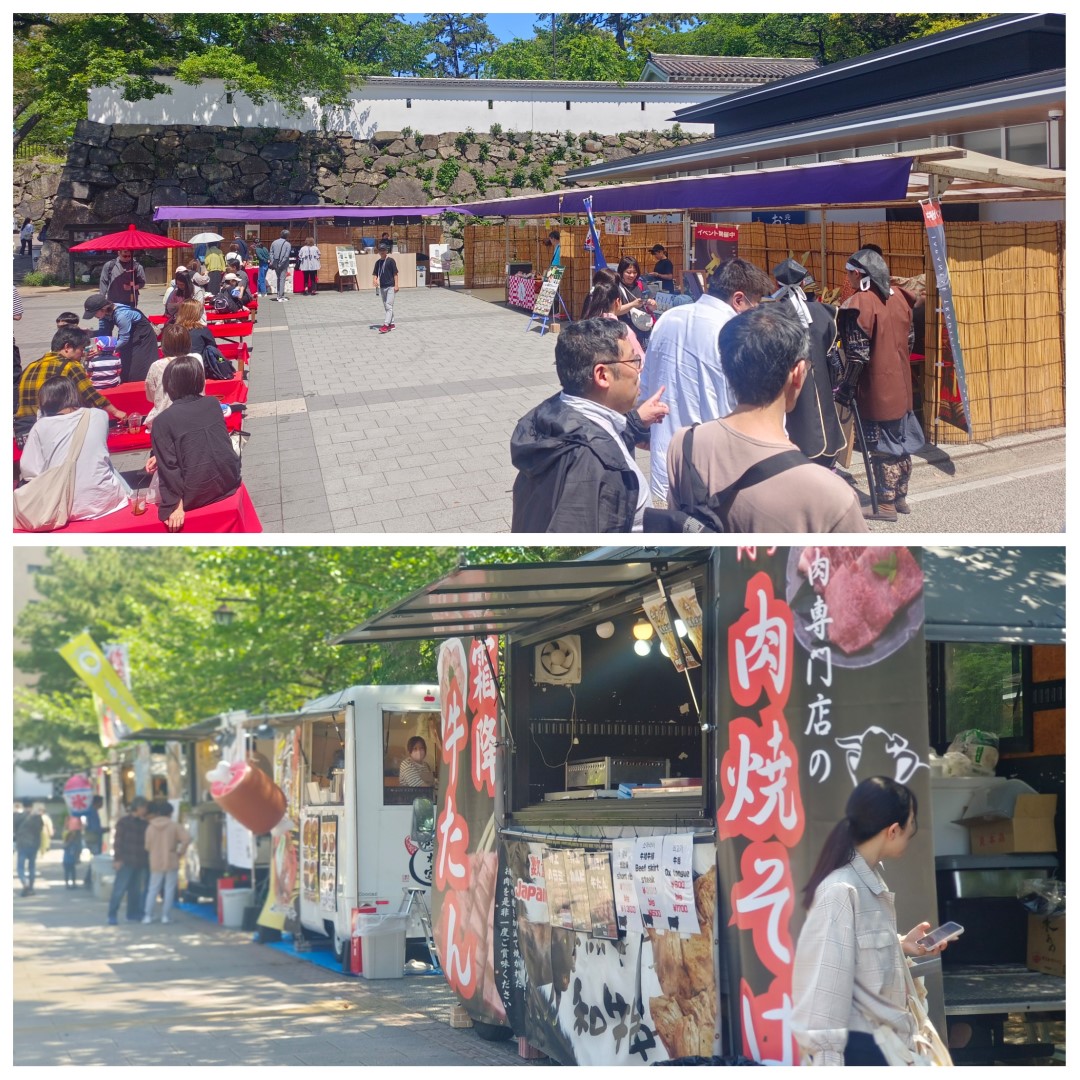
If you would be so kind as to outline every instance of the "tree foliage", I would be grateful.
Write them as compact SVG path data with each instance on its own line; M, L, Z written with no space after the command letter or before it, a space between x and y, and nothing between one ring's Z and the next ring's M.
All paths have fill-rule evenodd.
M408 548L266 547L118 549L94 547L81 552L53 548L50 563L35 578L40 601L25 608L16 622L15 637L25 645L15 653L15 668L39 678L36 687L15 697L14 746L34 751L28 768L43 777L87 766L103 757L90 693L56 650L85 629L98 644L117 642L128 644L133 694L159 727L179 727L231 709L286 711L320 695L355 684L434 681L435 644L429 641L357 646L329 646L327 637L347 630L453 568L459 562L527 562L576 556L581 549L523 548ZM219 626L212 615L225 597L236 617L230 626Z
M489 31L484 15L457 13L429 14L424 26L428 33L431 47L430 60L435 74L447 77L460 78L476 77L482 68L485 58L494 50L498 43L497 38Z

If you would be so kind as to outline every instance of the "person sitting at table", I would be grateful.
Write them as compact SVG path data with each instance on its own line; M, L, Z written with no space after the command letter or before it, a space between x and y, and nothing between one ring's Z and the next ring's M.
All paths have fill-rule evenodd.
M186 266L181 265L175 271L173 280L166 292L164 298L164 313L168 318L170 323L175 321L180 306L185 300L194 299L194 286L191 280L191 274Z
M59 375L47 378L38 391L39 418L30 432L19 464L22 481L30 481L65 461L77 429L87 416L83 443L76 461L73 500L69 520L89 520L105 516L125 506L132 492L112 463L107 446L108 418L101 409L85 407L80 400L79 392L70 378Z
M87 340L86 332L77 328L69 327L56 331L51 342L50 351L38 360L26 366L21 375L19 386L19 399L14 418L15 435L26 435L34 424L38 414L40 389L51 377L64 376L71 381L83 406L105 411L116 420L124 420L127 414L115 406L95 389L83 363Z
M232 446L220 404L216 397L204 397L205 375L200 358L191 354L178 357L165 367L162 387L173 403L157 416L151 432L151 455L146 462L146 471L158 477L160 491L159 518L172 533L183 528L186 512L212 504L235 493L240 485L240 461Z
M197 259L192 259L187 265L194 291L194 298L201 302L205 300L209 286L209 276L205 271L202 262Z
M153 403L153 407L144 420L147 430L151 430L155 418L171 405L171 399L164 389L163 382L164 373L169 364L178 357L192 353L189 331L174 323L165 326L162 334L161 345L163 357L155 362L148 371L145 383L146 398Z

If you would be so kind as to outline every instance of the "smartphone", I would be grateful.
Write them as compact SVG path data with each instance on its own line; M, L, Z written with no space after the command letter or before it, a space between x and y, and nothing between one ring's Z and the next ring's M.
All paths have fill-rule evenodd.
M917 944L929 950L935 948L943 942L952 940L964 933L964 927L956 922L947 922L918 939Z

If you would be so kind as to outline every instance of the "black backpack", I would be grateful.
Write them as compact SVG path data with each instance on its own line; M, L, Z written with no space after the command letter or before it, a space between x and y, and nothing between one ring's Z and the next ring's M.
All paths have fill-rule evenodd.
M242 304L234 297L229 289L223 287L213 298L213 307L216 312L223 313L234 313L241 310Z
M799 450L783 451L751 466L735 481L720 492L710 494L704 481L692 461L694 431L698 425L694 423L687 432L683 445L683 474L679 477L680 503L691 508L687 511L645 509L642 528L647 532L729 532L727 518L735 499L740 492L798 465L809 463L809 459Z
M204 347L202 354L205 376L208 380L223 380L232 379L235 374L234 365L227 359L223 355L216 345L210 344Z

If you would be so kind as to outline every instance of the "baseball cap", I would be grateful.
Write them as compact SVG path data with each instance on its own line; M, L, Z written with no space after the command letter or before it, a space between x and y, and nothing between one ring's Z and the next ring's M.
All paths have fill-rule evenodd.
M105 294L98 292L89 296L84 303L83 318L89 318L95 315L100 310L106 306L109 302Z

